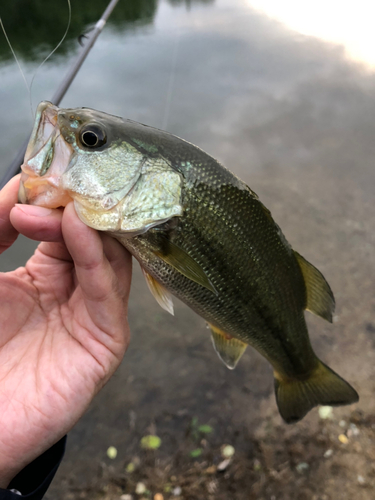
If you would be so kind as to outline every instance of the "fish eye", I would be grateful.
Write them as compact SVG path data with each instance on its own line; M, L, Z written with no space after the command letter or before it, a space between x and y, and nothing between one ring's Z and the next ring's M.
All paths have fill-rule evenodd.
M102 146L106 143L107 139L106 140L106 135L103 129L96 125L87 125L80 133L80 139L83 145L89 148L98 148Z

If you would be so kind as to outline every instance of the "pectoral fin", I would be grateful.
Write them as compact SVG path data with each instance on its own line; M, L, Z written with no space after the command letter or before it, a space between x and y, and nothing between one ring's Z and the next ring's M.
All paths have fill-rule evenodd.
M227 334L219 329L208 323L209 328L211 329L213 345L217 353L220 358L229 369L234 369L246 349L247 345L241 341Z
M148 273L142 268L143 273L146 279L147 284L149 289L156 300L161 307L168 312L174 316L174 308L171 293Z
M304 259L301 255L294 251L296 257L302 272L306 286L307 300L305 309L325 319L330 322L332 322L332 317L335 307L335 302L332 290L322 274L310 263Z
M182 249L166 238L163 238L163 251L157 250L153 252L160 258L173 267L179 272L189 279L195 282L211 291L216 295L218 295L217 291L201 266Z

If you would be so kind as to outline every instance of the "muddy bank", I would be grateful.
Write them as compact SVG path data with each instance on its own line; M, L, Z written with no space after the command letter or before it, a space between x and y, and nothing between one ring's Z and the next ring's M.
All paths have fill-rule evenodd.
M142 450L139 444L142 436L136 433L132 435L139 441L115 464L107 458L100 461L95 479L85 489L66 484L61 498L68 500L78 498L100 500L126 500L141 498L199 500L253 500L277 499L282 500L333 500L339 497L345 500L354 499L369 500L373 498L375 481L375 415L365 416L361 411L353 410L344 415L337 411L327 419L313 418L311 422L299 424L293 427L285 427L276 416L267 417L252 436L247 429L228 429L223 421L217 421L209 434L195 435L191 415L170 415L161 417L149 428L148 432L158 432L163 444L158 450ZM233 444L234 454L230 459L224 456L228 441ZM176 432L171 434L171 422Z

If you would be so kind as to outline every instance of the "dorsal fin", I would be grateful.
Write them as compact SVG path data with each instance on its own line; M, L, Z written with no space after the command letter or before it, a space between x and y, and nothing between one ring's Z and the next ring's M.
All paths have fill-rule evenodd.
M330 322L332 322L332 317L335 307L335 300L331 289L321 272L305 259L298 253L294 251L296 257L302 272L304 279L306 288L307 300L305 309L325 319Z
M229 369L234 369L245 350L247 346L245 343L227 334L221 330L214 326L208 323L208 325L211 330L214 347L217 353L220 358Z

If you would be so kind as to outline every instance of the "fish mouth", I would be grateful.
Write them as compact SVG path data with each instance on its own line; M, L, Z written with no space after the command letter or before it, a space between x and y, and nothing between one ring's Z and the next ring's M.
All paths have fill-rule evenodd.
M55 130L57 123L58 107L47 101L43 101L37 106L36 115L34 126L26 151L24 161L26 162L36 156L45 145Z
M61 177L69 164L74 151L72 147L66 142L60 132L58 121L58 114L59 108L46 101L42 101L37 108L35 123L27 148L21 170L22 170L18 197L20 203L43 206L49 208L55 208L66 205L72 198L66 190L62 189L61 182Z

